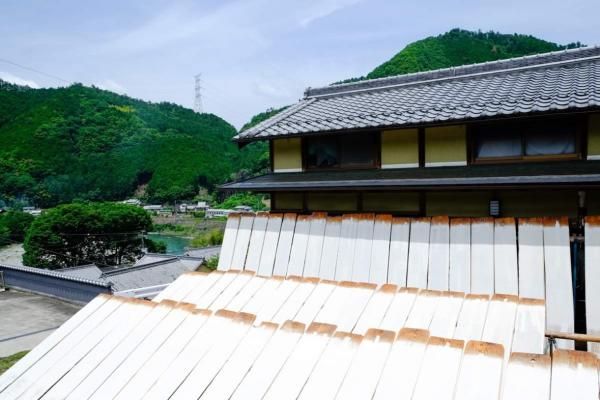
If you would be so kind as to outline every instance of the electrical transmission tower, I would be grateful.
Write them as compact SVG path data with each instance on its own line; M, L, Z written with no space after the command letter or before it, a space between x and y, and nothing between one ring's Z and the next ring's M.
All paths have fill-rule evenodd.
M201 74L197 74L196 76L195 74L195 94L194 111L197 113L203 113L202 94L201 92L202 88L201 83L202 85Z

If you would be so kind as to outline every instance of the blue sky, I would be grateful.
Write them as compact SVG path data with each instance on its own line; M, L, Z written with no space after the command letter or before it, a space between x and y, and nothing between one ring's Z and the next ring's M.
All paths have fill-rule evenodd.
M93 1L79 0L1 0L0 5L0 78L37 87L60 86L65 82L1 61L8 60L72 82L80 82L151 101L170 101L192 108L194 99L194 75L202 72L204 110L220 116L239 127L253 115L270 107L277 107L292 103L301 98L305 87L323 85L346 78L363 75L413 41L458 27L475 30L525 33L560 43L580 41L589 45L600 44L599 31L600 0L505 0L501 1L469 0L454 2L439 0L402 1L358 0L305 0L301 1L273 0L214 1L112 0Z

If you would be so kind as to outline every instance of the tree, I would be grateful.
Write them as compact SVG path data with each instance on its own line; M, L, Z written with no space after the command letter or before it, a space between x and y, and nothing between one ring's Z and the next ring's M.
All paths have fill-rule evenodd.
M147 249L149 253L156 253L165 254L167 250L167 246L165 242L158 240L154 240L147 238L145 238Z
M23 261L25 265L42 268L55 269L90 263L102 265L119 265L125 262L132 262L142 254L142 233L152 228L151 216L144 210L138 207L117 203L75 203L60 206L46 211L32 223L25 237Z
M30 214L24 212L18 211L8 211L7 213L0 215L0 227L3 227L8 230L9 234L9 239L12 241L23 242L26 232L33 221L34 217Z

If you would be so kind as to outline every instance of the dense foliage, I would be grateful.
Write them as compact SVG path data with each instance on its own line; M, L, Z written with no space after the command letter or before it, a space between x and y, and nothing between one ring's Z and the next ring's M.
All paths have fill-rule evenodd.
M23 242L26 232L33 221L34 217L30 214L19 211L8 211L0 215L0 246L17 242Z
M152 221L150 215L140 207L116 203L78 203L63 205L47 210L34 220L25 237L23 261L25 265L53 269L95 263L101 266L110 265L118 265L125 262L134 262L142 253L142 232L152 230Z
M76 85L55 89L29 89L0 81L0 202L11 205L30 203L44 207L78 200L119 200L137 193L153 201L169 201L193 197L202 188L212 190L215 185L244 174L251 175L268 166L268 159L261 159L264 150L251 145L240 151L231 139L236 133L235 128L217 116L210 114L198 114L177 105L166 103L155 104L134 99L103 90Z
M245 192L241 192L232 195L226 199L221 203L215 206L215 208L229 209L233 209L237 206L248 206L257 211L265 210L267 208L263 201L263 197L262 195Z

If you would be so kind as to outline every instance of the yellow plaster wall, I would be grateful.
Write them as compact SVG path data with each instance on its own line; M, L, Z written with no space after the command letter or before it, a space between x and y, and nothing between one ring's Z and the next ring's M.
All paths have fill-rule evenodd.
M273 162L274 172L298 172L302 171L302 159L301 142L300 138L286 138L282 139L273 139Z
M306 194L306 202L308 211L356 211L358 208L358 193L330 193L310 192Z
M451 126L445 126L425 128L425 166L467 165L466 127L463 125L455 125Z
M593 114L589 116L588 131L588 159L600 159L600 114Z
M418 129L401 129L399 130L382 131L381 136L381 160L382 168L395 168L418 167L419 162L418 155Z
M364 211L375 212L385 212L412 213L417 214L419 211L419 194L415 192L364 192L362 202Z

